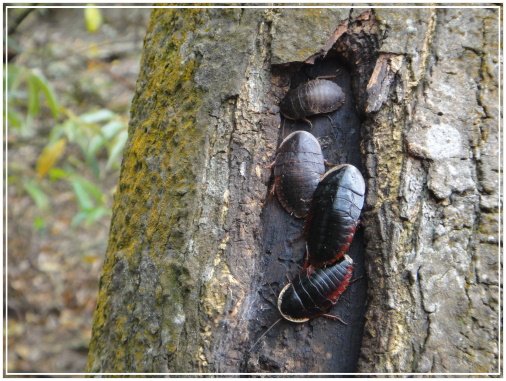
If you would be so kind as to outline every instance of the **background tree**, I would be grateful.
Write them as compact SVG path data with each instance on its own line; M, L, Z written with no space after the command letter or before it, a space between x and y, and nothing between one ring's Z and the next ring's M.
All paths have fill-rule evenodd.
M148 28L115 205L89 355L88 370L94 372L467 372L497 372L498 334L498 93L498 8L420 9L199 9L154 9ZM335 310L349 325L320 319L301 325L281 322L249 350L265 329L279 317L274 303L287 275L293 276L304 251L303 222L288 215L268 193L268 164L273 160L278 142L294 128L308 129L308 125L281 121L277 106L290 85L331 72L347 94L347 104L340 111L313 121L313 129L330 161L349 162L361 167L368 187L362 227L354 240L351 253L357 263L356 277L366 274L345 293Z

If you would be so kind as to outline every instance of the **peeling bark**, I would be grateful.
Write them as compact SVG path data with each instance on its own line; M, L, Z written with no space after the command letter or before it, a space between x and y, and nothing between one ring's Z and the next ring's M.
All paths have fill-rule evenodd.
M498 8L436 9L262 9L154 10L146 37L142 64L132 108L128 142L115 201L108 249L101 282L88 363L88 372L402 372L481 373L497 371L498 335L498 156L497 126ZM306 122L282 120L277 106L288 89L310 78L332 74L346 93L346 105L333 113L312 118L312 133L319 139L327 161L354 164L363 172L368 189L362 225L349 252L356 263L355 276L362 279L352 284L332 310L350 324L346 325L320 318L304 324L280 322L250 351L250 347L279 316L275 301L288 276L296 274L304 252L303 221L288 215L269 193L269 166L282 139L295 129L310 129Z

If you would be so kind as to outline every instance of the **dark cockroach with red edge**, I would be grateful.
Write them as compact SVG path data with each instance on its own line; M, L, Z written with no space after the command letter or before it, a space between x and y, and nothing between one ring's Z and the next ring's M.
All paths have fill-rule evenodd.
M305 118L312 115L328 113L338 109L344 104L345 98L343 90L335 83L331 81L322 79L314 79L300 85L297 88L290 90L280 104L280 110L283 116L289 119L301 119L308 120Z
M297 323L302 323L318 317L326 317L347 324L337 316L332 315L328 313L331 308L350 284L350 280L353 274L353 260L346 254L343 260L338 263L328 267L315 269L311 266L302 270L297 276L282 289L279 295L277 305L280 313L282 317L272 324L255 342L251 347L249 353L263 337L278 323L284 318L289 321Z
M317 317L322 316L333 318L340 320L339 318L328 314L328 312L348 286L353 272L353 260L346 254L343 260L332 266L316 269L311 266L303 270L289 283L283 288L279 295L278 302L278 308L282 316L286 319L293 322L301 323Z
M333 168L326 172L314 193L311 206L306 223L305 230L307 242L306 267L310 265L315 267L319 267L336 262L346 254L353 239L365 198L365 183L360 171L355 167L349 164L345 164Z
M305 131L295 131L286 137L281 144L273 164L275 178L273 192L275 192L283 208L288 212L299 218L303 218L307 215L313 194L317 186L321 176L325 171L324 159L319 142L313 135Z

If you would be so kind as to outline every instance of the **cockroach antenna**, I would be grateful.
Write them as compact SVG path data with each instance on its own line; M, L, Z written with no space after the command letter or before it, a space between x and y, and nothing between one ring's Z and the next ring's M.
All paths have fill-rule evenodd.
M282 320L284 319L282 318L280 318L270 326L255 342L250 348L247 353L251 353L251 352L264 336L277 324Z

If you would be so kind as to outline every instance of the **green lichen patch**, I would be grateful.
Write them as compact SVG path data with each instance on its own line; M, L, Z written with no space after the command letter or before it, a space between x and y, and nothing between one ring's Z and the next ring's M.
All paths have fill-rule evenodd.
M100 289L88 364L88 371L156 371L155 366L144 349L148 347L158 348L162 342L167 351L175 350L184 318L181 313L173 319L164 319L158 329L161 316L181 310L192 283L187 268L175 264L182 262L188 231L185 221L194 212L192 207L197 191L197 180L200 173L198 163L202 161L202 148L207 126L198 125L195 116L201 105L201 93L192 80L199 63L181 56L181 50L188 37L199 25L203 13L199 10L169 10L155 9L146 36L141 72L138 82L138 89L132 104L129 140L124 155L118 191L116 195L108 249ZM117 252L121 252L121 272ZM116 343L111 346L108 340L112 340Z

